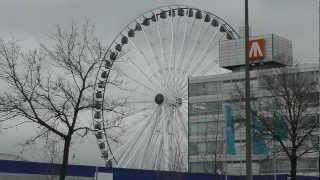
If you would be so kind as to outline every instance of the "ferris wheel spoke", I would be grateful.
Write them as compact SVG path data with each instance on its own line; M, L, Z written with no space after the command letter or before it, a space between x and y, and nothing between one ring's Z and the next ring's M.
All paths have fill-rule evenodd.
M154 94L148 91L145 91L143 92L137 89L139 88L137 87L133 89L126 88L122 87L118 87L119 90L122 91L127 92L133 94L138 94L145 97L145 96L149 95L147 96L153 96Z
M174 89L178 89L177 88L175 84L177 73L178 75L176 64L177 64L176 60L177 62L177 55L178 49L177 45L180 43L177 41L178 36L179 36L178 32L175 34L173 31L172 35L173 33L173 40L171 52L172 64L171 66L173 79L172 82L173 85L172 85ZM176 25L177 23L176 27L176 31L180 31L180 27L181 23L180 22L182 18L177 18L176 23L177 21Z
M133 65L139 72L140 73L152 84L159 86L160 85L156 82L158 81L153 81L150 77L146 75L144 71L133 61L130 58L128 59L131 64L133 64ZM149 61L148 63L148 58L146 56L143 52L143 51L139 49L133 41L129 38L129 41L131 44L136 50L143 58L145 62L146 62L149 67L151 67ZM151 77L153 77L152 75Z
M176 69L177 75L174 79L177 89L176 87L177 90L180 87L178 86L177 85L180 80L185 78L185 76L182 72L182 69L181 69L183 61L183 58L180 57L185 53L182 52L184 52L186 47L187 35L189 32L187 28L189 23L188 19L184 18L186 19L185 23L185 27L183 35L183 39L181 48L180 52L178 52L179 54L177 60L177 64L178 64ZM195 26L191 26L192 29ZM188 14L187 16L189 15L189 11L188 10ZM194 19L192 23L193 25L194 21Z
M156 153L155 155L155 159L153 164L153 168L157 168L161 162L159 163L158 161L160 160L161 161L160 157L161 159L161 154L163 150L163 136L159 136L161 137L159 147L160 147Z
M169 117L168 119L169 114L168 111L164 111L166 112L163 118L164 118L162 126L162 134L164 142L164 146L163 147L166 151L167 149L167 151L164 152L164 156L166 156L167 155L168 147L169 147L168 142L167 136L166 136L168 133L168 126L170 122L168 121ZM168 107L167 108L168 110Z
M141 162L140 165L141 168L144 164L144 160L145 158L149 158L148 153L150 148L151 149L151 151L155 151L152 149L156 147L151 146L152 144L152 138L155 133L156 133L156 129L151 127L149 128L151 128L147 133L146 131L146 136L144 136L144 137L141 141L141 143L149 142L147 143L146 143L145 147L141 144L140 148L138 149L143 150L141 149L143 146L144 150L143 154L142 152L143 157ZM153 121L153 127L156 127L159 122L155 121ZM160 110L156 116L155 118L161 116L158 114L161 114L161 109L158 110Z
M187 38L187 33L188 33L187 29L189 22L189 20L187 19L184 24L184 26L182 25L183 32L182 35L183 38L182 43L182 47L180 42L177 41L175 49L174 60L174 68L173 66L174 72L172 80L172 86L174 89L175 94L177 94L177 90L179 89L176 82L181 78L180 74L181 72L181 68L183 63L183 59L181 59L181 55L183 50L185 49ZM176 26L180 27L183 22L179 23L180 20L184 18L179 18L178 25ZM181 46L179 49L179 45ZM181 77L184 78L186 77ZM179 36L181 36L180 34ZM180 48L180 52L179 50Z
M149 86L148 86L142 82L133 78L127 74L125 73L121 70L119 70L119 74L120 73L123 75L127 78L131 80L137 84L142 86L147 89L155 93L157 93L156 90Z
M195 71L201 67L201 65L205 62L204 60L210 51L210 50L219 45L220 40L224 37L223 35L217 38L219 39L215 41L216 37L219 36L218 33L218 29L217 29L212 37L209 42L207 46L204 50L200 55L196 61L195 66L192 67L190 73L191 74L195 73ZM212 43L214 46L211 48Z
M172 15L170 20L171 28L171 36L170 51L169 60L168 65L169 63L168 69L170 73L170 77L172 75L172 71L174 70L171 69L173 62L172 63L173 59L172 57L173 55L174 36L174 26L173 22L174 20ZM173 9L171 7L170 10L171 14L173 13Z
M194 74L198 71L205 67L206 69L210 70L210 67L214 66L213 65L218 63L218 56L217 54L213 61L209 62L210 63L205 66L203 66L205 63L205 61L199 61L195 64L197 65L193 67L190 73L190 74ZM209 47L204 54L203 54L201 59L205 59L208 55L210 51ZM219 41L224 37L222 36L220 36L217 41L214 47L213 48L218 45Z
M188 62L186 65L186 66L183 71L186 71L187 72L194 59L196 54L195 49L199 46L200 42L200 40L202 33L205 21L204 23L202 20L201 24L202 22L201 28L199 28L199 30L197 34L197 36L194 43L189 55ZM210 24L207 24L205 31L210 27Z
M173 144L176 148L174 152L172 152L172 157L169 159L172 159L172 162L170 164L171 167L169 168L174 170L177 169L185 169L181 166L183 163L182 159L184 155L180 152L182 151L180 147L180 143L178 138L174 138L173 141L174 144Z
M163 68L160 62L156 60L156 56L154 50L154 49L151 44L151 42L149 38L149 35L147 35L146 28L145 30L143 26L141 26L142 28L142 30L144 38L148 45L150 50L151 50L151 51L153 58L150 59L154 59L155 65L156 63L158 67L157 70L154 70L154 73L157 72L159 77L158 79L161 83L162 84L164 83L162 82L161 82L161 78L159 78L163 75L161 69L163 69Z
M126 103L131 104L150 104L155 102L153 101L126 101Z
M161 70L165 71L166 70L167 64L168 63L164 57L164 52L162 38L160 31L159 23L157 22L159 22L159 18L158 17L154 11L152 11L153 14L156 18L156 26L159 43L160 49L160 56L163 62L165 62L164 69ZM164 77L164 81L167 82L168 76L167 72L166 74L165 72L163 76Z
M184 118L182 113L178 108L177 113L177 119L179 122L183 130L184 135L188 135L188 128L186 127L186 123L184 122L185 116Z
M219 30L218 29L220 28L217 28L210 39L208 44L207 45L207 46L202 52L198 58L195 62L198 62L194 64L197 64L189 69L191 69L190 73L189 71L187 72L182 72L180 75L180 77L177 83L178 84L180 84L180 87L187 83L188 82L184 82L183 83L184 79L183 77L187 75L188 74L189 74L193 75L194 71L198 69L199 69L199 64L206 62L203 60L206 53L208 53L209 50L210 52L210 47L212 44L212 42L216 42L213 40L215 40L217 35L218 35Z
M151 151L151 152L154 151L149 149L153 147L152 146L154 142L151 141L155 138L155 137L157 133L158 130L157 129L158 126L160 121L161 111L162 113L161 108L158 114L158 115L154 121L152 129L149 136L149 139L147 140L146 147L143 152L144 156L143 157L142 162L140 167L142 167L142 166L146 160L147 156L147 153Z
M179 18L173 18L175 17L171 16L171 22L170 20L171 28L171 38L170 55L170 63L169 68L171 72L171 76L173 76L174 77L176 73L176 58L178 47L177 49L177 44L179 43L177 38L178 38L180 34L179 31L181 29L180 26L181 23L180 22L182 18L178 17ZM171 13L172 13L176 10L171 8Z
M216 64L218 63L218 59L217 58L211 62L209 62L211 63L206 66L200 66L205 68L200 72L200 76L201 74L202 76L206 74L208 74L206 73L210 71L210 68L208 67L211 67ZM199 69L200 71L200 68Z
M165 133L164 129L165 119L164 119L166 116L166 111L164 110L162 114L159 118L162 119L159 121L161 121L159 125L160 127L159 132L156 139L159 139L158 151L155 151L154 154L155 157L153 161L153 168L161 166L161 164L165 165L167 163L163 162L166 160L165 153ZM164 168L167 169L167 167Z
M165 62L165 59L163 57L163 48L161 36L159 25L159 19L157 15L153 10L152 13L155 18L155 28L156 33L155 33L158 41L157 41L159 44L159 49L160 47L159 51L160 51L158 55L159 61L159 63L163 64L160 62ZM164 63L162 67L161 65L161 70L162 72L165 68L165 65Z
M148 126L150 126L152 119L157 113L157 108L150 116L146 121L142 128L140 128L140 132L137 132L137 135L132 138L132 139L128 141L132 143L129 144L131 145L127 147L129 148L123 147L125 148L124 152L119 158L119 164L123 164L124 166L127 166L134 157L137 152L138 148L136 147L139 147L143 141L138 141L141 140L141 136L145 133L146 130L148 130ZM130 155L131 155L131 157L127 157ZM126 160L126 162L124 162L122 161ZM122 163L126 163L124 164Z
M188 103L183 103L185 104L182 104L179 110L184 113L185 113L185 116L189 116L187 115L188 113ZM183 119L182 118L182 120L183 120Z
M144 162L148 160L148 161L152 163L153 164L150 164L153 168L155 163L156 165L156 156L158 155L158 151L156 150L161 149L161 147L159 141L160 133L158 132L159 133L155 133L154 136L153 140L151 145L153 145L150 148L154 147L152 148L154 149L149 151L150 155L150 158L147 159L147 157L144 158Z
M165 156L168 162L172 161L173 157L172 156L173 154L171 153L175 150L170 147L174 147L173 144L173 138L177 135L175 134L179 134L179 133L175 131L177 130L175 125L174 122L174 109L171 107L166 107L170 110L168 110L166 119L167 119L166 127L166 132L167 140L166 138L167 149L166 147L167 151L165 154Z
M181 68L180 68L182 65L181 55L182 55L183 51L185 48L186 41L187 37L186 39L188 29L187 28L189 23L189 19L187 17L183 17L183 19L185 19L183 35L182 44L179 51L176 53L178 53L176 62L177 66L176 65L175 71L178 75L180 71L181 73ZM175 82L180 78L179 76L175 76L174 79ZM189 15L189 10L188 13ZM186 16L188 16L187 14ZM177 47L176 49L178 49ZM175 84L177 83L175 83L173 83ZM182 17L181 18L182 20Z
M191 32L187 32L187 36L186 34L185 39L180 53L179 57L178 61L179 59L180 64L178 65L178 69L181 69L178 71L183 72L183 68L182 70L183 65L182 63L184 62L185 58L185 56L188 50L188 45L186 44L190 43L191 39L192 38L186 38L188 37L193 33L195 26L195 24L194 26L196 19L195 21L195 17L192 21L192 24L190 28L189 27L190 31Z
M202 72L206 72L206 71L211 69L214 66L212 65L218 64L218 58L217 56L212 58L214 59L211 62L210 60L208 65L208 62L206 65L206 61L200 61L196 63L196 67L195 65L190 72L190 74L194 75L195 74L200 71ZM202 73L200 74L204 74L206 73Z
M140 68L139 67L139 66L134 63L134 62L130 60L130 63L133 64L134 67L146 78L149 82L150 83L152 84L150 85L159 85L152 80L151 79L149 76L147 76L145 72Z
M208 64L204 64L205 61L201 61L194 67L197 67L197 69L196 69L189 74L193 75L191 74L196 74L197 71L200 71L200 76L202 76L206 74L207 72L211 70L214 65L218 63L218 57L215 57L214 60L213 60ZM186 82L181 85L181 89L184 90L188 87L188 83Z
M159 30L161 39L162 49L162 55L164 62L164 70L165 72L168 76L169 78L170 72L170 67L169 69L170 63L170 58L172 39L172 35L171 31L172 27L172 22L170 19L172 18L167 18L169 19L159 19Z
M181 94L182 99L181 97L182 100L182 103L188 103L188 93L186 89L186 92L182 93Z
M199 37L200 33L199 35L200 32L203 28L203 26L199 27L201 28L197 28L199 29L197 33L196 34L195 32L196 36L194 39L190 38L187 39L189 39L188 44L189 42L189 46L187 46L191 49L187 49L189 50L185 53L183 60L187 62L186 63L181 65L183 66L181 68L183 73L189 64L191 59L189 58L191 57L195 47L197 45L197 41ZM193 34L195 30L195 28L192 28L190 34ZM198 27L199 22L195 22L198 24L195 25L191 25L194 27Z
M182 17L185 19L184 30L182 44L179 52L178 52L179 54L177 58L177 64L178 62L177 69L176 71L180 71L179 67L181 67L182 63L182 61L180 61L182 53L185 47L185 42L187 38L186 39L188 28L187 30L189 22L189 21L188 17ZM188 10L188 15L185 16L188 16L189 15L189 11Z
M150 110L154 108L154 105L149 105L149 104L143 107L138 108L140 109L134 109L131 111L127 111L129 112L124 113L124 118L132 117L140 113L144 112L148 110Z
M176 82L177 85L181 91L179 92L182 92L182 90L185 90L183 89L184 85L184 84L188 84L188 80L184 78L185 79L181 78L180 77L179 81ZM186 74L185 76L187 76Z
M214 57L216 58L208 64L204 66L201 66L204 64L202 63L199 64L199 68L194 70L194 72L195 74L197 70L201 70L202 68L206 68L205 69L201 71L201 75L203 75L207 73L207 72L211 69L207 67L212 67L213 65L218 63L218 57ZM209 52L209 49L205 54L203 58L206 58L208 56ZM218 41L220 41L223 36L221 36Z

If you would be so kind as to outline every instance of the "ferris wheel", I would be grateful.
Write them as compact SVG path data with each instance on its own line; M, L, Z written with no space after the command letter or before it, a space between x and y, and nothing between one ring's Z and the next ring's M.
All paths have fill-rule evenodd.
M215 74L218 69L219 41L240 38L235 30L222 19L212 13L184 5L171 5L153 9L142 14L127 24L114 39L101 62L100 68L96 79L94 95L93 123L99 148L108 166L131 168L183 171L187 170L188 147L187 143L188 135L188 77Z

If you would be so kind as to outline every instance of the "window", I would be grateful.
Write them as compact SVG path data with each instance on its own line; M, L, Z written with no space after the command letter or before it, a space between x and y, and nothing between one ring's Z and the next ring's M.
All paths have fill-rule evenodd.
M317 169L317 159L300 159L299 161L298 159L297 168L303 170L308 170Z
M208 161L210 162L194 162L190 163L190 166L191 172L206 173L214 173L215 169L220 170L221 172L223 165L222 167L222 163L220 162ZM216 169L215 167L216 165Z
M189 85L189 90L190 96L195 96L210 95L214 95L218 94L221 86L220 82L204 82L202 83L193 83Z
M211 135L215 135L220 134L221 136L224 132L224 125L220 123L214 122L193 122L191 123L190 124L190 135L193 136L200 136Z
M307 102L309 107L317 107L319 102L319 93L315 92L313 93L311 93L305 96L307 97L304 98L308 99L305 101Z
M260 164L260 169L262 173L267 172L272 172L272 170L274 166L273 160L263 160Z
M203 166L204 165L200 162L195 162L190 164L191 172L205 172Z
M213 154L217 153L218 154L222 154L223 152L223 142L221 141L209 141L211 142L207 142L206 145L206 152L209 154Z
M189 155L198 155L198 150L197 143L195 143L191 142L190 144L189 142L189 149L188 152L189 150Z
M213 114L211 115L219 114L222 110L222 103L219 101L216 101L212 102L206 102L190 103L189 106L189 115L206 115Z
M312 115L307 115L303 117L303 122L301 123L301 127L303 128L310 129L308 128L313 128L316 124L316 128L318 125L318 119L316 114L310 114Z
M279 159L276 160L277 169L282 170L287 170L290 166L289 160Z
M203 135L207 134L207 122L202 122L198 123L191 123L191 135L195 136L199 135Z
M303 146L306 146L302 148L306 148L305 149L313 148L313 150L316 150L316 148L318 145L318 136L316 135L307 135L309 136L305 137L304 141L302 143ZM302 138L304 137L299 137Z
M193 142L189 143L189 154L192 155L207 155L222 154L223 152L223 142L221 141L209 141L205 142Z
M193 122L203 122L214 121L216 123L224 123L221 121L225 121L224 117L222 116L206 115L202 116L193 116L189 119Z
M316 72L309 71L311 72L301 72L297 74L299 74L298 78L304 80L312 82L312 81L316 82L317 78L317 76Z

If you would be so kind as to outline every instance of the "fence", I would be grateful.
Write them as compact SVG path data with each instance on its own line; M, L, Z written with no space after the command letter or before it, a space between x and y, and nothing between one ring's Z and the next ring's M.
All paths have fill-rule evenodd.
M97 167L91 166L69 165L68 169L68 173L67 180L136 180L245 180L245 176L229 176L217 175L194 173L185 173L171 172L161 171L141 170L114 168ZM60 165L56 164L42 163L31 162L17 161L12 161L0 160L0 180L56 180L59 172ZM287 180L288 176L286 175L279 175L275 176L269 175L268 176L264 175L265 176L254 176L253 180ZM300 176L297 180L319 180L319 177L312 177Z

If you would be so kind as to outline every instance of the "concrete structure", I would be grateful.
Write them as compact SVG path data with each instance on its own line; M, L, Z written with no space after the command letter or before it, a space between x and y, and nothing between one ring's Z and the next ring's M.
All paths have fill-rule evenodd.
M238 40L222 41L220 44L220 67L231 70L230 73L201 77L191 77L189 81L189 170L192 172L214 172L238 175L245 174L245 139L244 116L244 106L234 103L235 95L239 95L238 89L244 89L244 57L243 38ZM258 99L266 95L262 91L263 86L257 82L257 72L273 70L271 68L288 67L292 66L292 46L290 41L279 36L272 34L250 38L253 41L258 40L265 44L255 43L260 47L255 53L252 49L251 60L252 64L251 79L251 86L252 96ZM279 156L275 158L271 155L253 155L253 174L260 174L283 173L289 173L289 162L285 156ZM224 111L225 105L230 105L233 111L235 132L236 154L232 155L226 153L226 119ZM298 174L318 175L318 153L305 155L298 163ZM313 66L304 66L298 69L313 78L318 78L318 65ZM316 98L316 106L309 107L315 118L318 118L318 98ZM251 42L251 47L255 46Z

